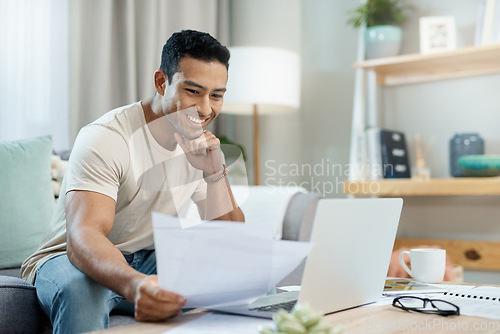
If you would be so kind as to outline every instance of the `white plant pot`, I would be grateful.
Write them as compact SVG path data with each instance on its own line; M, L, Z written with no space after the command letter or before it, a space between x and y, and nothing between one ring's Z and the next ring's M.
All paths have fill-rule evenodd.
M382 25L378 26L374 26L367 28L365 34L366 56L367 59L396 56L400 52L402 37L402 30L400 27L389 25Z

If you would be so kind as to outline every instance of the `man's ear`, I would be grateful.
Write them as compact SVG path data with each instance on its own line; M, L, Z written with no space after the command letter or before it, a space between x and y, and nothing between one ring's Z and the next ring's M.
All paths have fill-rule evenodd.
M155 88L158 94L164 96L168 80L166 74L161 70L156 70L154 74L154 78Z

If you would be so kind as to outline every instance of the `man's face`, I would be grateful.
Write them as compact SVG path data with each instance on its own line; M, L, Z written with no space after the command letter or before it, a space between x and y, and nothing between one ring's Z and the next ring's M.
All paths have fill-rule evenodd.
M166 82L167 87L165 93L162 105L163 112L181 135L188 139L194 139L200 137L208 124L218 116L222 107L223 97L226 90L227 76L227 71L225 65L217 61L209 62L199 60L189 57L183 57L179 62L179 71L173 77L170 85Z

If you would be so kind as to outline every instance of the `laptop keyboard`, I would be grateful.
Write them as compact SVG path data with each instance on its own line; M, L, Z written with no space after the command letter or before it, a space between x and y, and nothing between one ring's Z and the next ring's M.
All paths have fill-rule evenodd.
M249 309L249 310L254 311L256 311L277 312L279 309L283 309L289 312L293 308L297 301L296 300L292 300L292 301L285 302L276 304L268 305L263 306Z

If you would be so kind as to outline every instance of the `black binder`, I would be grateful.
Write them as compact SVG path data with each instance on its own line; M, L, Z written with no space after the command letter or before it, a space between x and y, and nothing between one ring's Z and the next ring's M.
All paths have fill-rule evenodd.
M404 133L390 130L380 130L380 137L381 159L383 170L383 178L411 178L410 168L405 136Z

